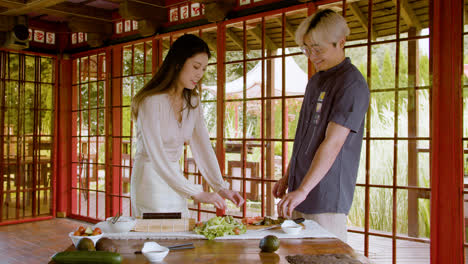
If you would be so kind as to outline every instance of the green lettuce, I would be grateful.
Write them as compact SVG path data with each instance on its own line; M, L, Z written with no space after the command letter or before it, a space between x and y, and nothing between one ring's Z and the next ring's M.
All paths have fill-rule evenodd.
M207 239L212 240L217 237L221 237L227 235L237 235L242 234L246 232L246 226L241 223L237 221L231 216L227 216L221 217L217 216L210 219L202 225L194 228L194 232L198 234L204 235Z

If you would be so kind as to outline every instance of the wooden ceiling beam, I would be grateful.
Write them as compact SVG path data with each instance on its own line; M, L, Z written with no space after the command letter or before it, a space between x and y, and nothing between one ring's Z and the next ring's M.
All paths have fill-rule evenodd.
M226 28L226 36L229 37L242 51L244 43L243 40L238 37L230 28ZM248 48L247 46L247 51L245 52L248 52Z
M119 10L119 14L125 19L132 20L136 20L149 19L147 20L166 22L167 20L167 8L155 7L147 4L125 0L120 3Z
M368 20L367 19L361 11L357 3L350 3L349 6L351 11L361 25L366 31L367 32L369 32L368 24ZM377 34L376 32L372 27L371 32L371 39L374 40L377 38Z
M286 20L284 26L285 30L288 35L294 39L295 39L295 33L296 29L289 23L287 19ZM276 17L275 20L278 24L282 25L283 23L282 18L280 17Z
M262 33L261 24L258 24L257 26L247 31L251 34L261 43L262 43ZM266 44L265 48L270 50L274 50L278 49L277 45L273 42L269 36L268 36L265 31L265 44Z
M84 19L76 18L71 18L68 22L68 26L72 32L76 32L95 33L102 34L110 37L112 34L113 25L112 23L100 22L92 21Z
M3 15L21 15L29 13L39 9L45 8L56 5L59 3L65 2L67 0L36 0L24 4L18 3L17 4L15 8L11 8L1 13ZM3 2L12 2L10 1L0 1Z
M145 37L154 35L161 25L163 23L167 21L167 9L153 6L143 3L136 2L125 0L120 3L119 10L119 15L125 19L138 21L139 25L138 28L141 35Z
M209 34L205 34L207 33L203 34L201 38L205 41L210 49L211 50L215 52L217 52L217 43L216 39Z
M70 2L65 2L43 10L44 12L49 14L53 14L57 16L67 16L65 17L71 16L83 18L88 19L97 20L105 22L112 22L113 20L112 15L112 11L108 10L101 9L89 6L85 6L81 4L77 4Z
M407 0L401 0L400 3L401 13L401 17L402 15L403 19L408 26L409 27L415 27L418 31L422 29L422 28L421 24L414 11L410 5ZM397 0L392 0L396 7L397 3Z

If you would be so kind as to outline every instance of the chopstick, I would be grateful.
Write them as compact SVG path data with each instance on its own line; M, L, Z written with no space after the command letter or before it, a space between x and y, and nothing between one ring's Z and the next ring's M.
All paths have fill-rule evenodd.
M119 213L112 219L111 223L114 224L116 223L122 214L120 213Z
M187 249L191 249L195 248L193 244L194 243L185 243L187 244L182 244L170 246L166 247L170 250L176 250ZM135 251L134 254L140 254L143 252L139 251Z

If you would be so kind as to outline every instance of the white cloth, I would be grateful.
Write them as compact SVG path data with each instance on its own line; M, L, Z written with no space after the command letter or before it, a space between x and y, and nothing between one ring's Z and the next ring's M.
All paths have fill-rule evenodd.
M307 214L294 210L292 216L293 219L299 218L301 217L305 219L313 220L325 229L337 236L341 240L346 243L347 241L347 215L339 213L329 213L311 214Z
M245 233L240 235L229 235L215 238L216 240L235 239L260 239L268 235L274 235L281 239L286 238L335 238L336 236L322 227L313 220L305 220L304 227L299 234L292 235L284 233L281 229L276 229L260 231L256 230L249 230ZM184 232L137 232L115 233L105 233L104 236L113 239L206 239L203 235L199 235L192 231L188 231Z
M222 188L229 188L229 184L223 180L217 160L211 144L204 120L201 104L189 111L185 106L182 115L182 122L179 123L176 119L167 94L163 93L149 96L142 101L139 107L136 129L136 148L131 181L131 198L133 215L139 217L145 212L181 212L188 217L186 199L203 191L202 186L195 184L184 177L179 164L179 160L182 154L184 142L189 142L196 164L202 175L215 192ZM192 105L197 105L198 98L193 98Z

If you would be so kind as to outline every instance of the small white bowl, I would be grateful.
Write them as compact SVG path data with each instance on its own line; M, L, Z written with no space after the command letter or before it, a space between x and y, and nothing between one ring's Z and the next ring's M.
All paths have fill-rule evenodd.
M149 262L154 263L160 262L166 257L170 250L166 247L160 246L158 243L154 242L145 242L143 247L141 251L142 253Z
M113 217L110 217L106 219L107 226L110 230L110 232L115 233L121 233L128 232L134 228L136 224L136 219L133 217L125 216L121 216L117 221L116 223L112 224L112 221Z
M75 247L77 247L77 246L79 242L82 238L88 238L92 240L95 246L96 244L96 243L103 235L103 233L98 235L92 236L73 236L74 232L70 232L69 235Z
M302 229L302 226L298 224L291 220L285 220L281 226L281 227L283 231L284 232L291 235L295 235L300 233Z

